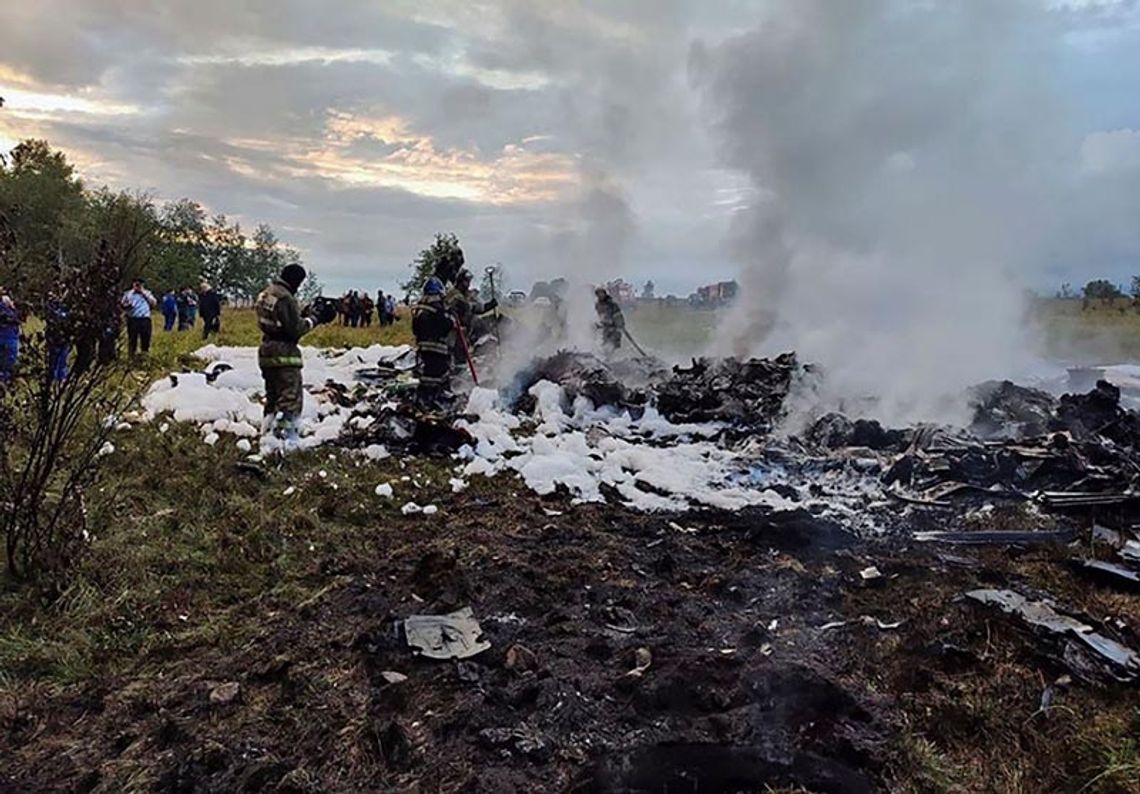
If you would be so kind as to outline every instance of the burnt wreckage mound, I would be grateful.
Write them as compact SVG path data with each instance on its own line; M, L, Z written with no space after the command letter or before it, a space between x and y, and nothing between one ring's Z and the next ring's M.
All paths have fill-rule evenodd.
M657 407L663 416L673 422L701 422L718 421L770 426L782 418L784 403L798 374L809 372L810 368L800 366L794 353L785 353L774 359L753 358L742 360L736 358L714 359L705 358L695 359L689 368L674 367L672 376L656 387Z
M669 370L659 360L647 357L606 362L592 355L573 351L561 351L552 356L538 360L518 375L508 391L517 396L512 406L516 411L527 412L533 410L534 400L527 390L540 381L550 381L562 387L571 401L580 396L588 398L595 406L612 406L637 412L652 403L665 418L674 423L717 422L755 432L768 432L783 416L784 403L797 378L813 370L799 364L794 353L786 353L774 359L694 358L689 367L676 366Z

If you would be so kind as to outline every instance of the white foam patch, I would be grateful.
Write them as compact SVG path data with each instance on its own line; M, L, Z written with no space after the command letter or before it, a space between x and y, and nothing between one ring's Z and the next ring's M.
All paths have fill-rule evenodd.
M477 417L476 421L460 422L477 440L476 446L461 451L460 458L469 460L463 471L464 476L489 475L508 470L517 472L529 488L540 494L553 493L560 485L566 487L578 502L604 502L603 486L612 486L627 506L641 510L684 510L697 505L735 509L758 504L781 509L793 509L799 506L772 491L739 485L744 467L740 457L705 440L720 428L710 425L673 425L651 408L638 420L609 408L596 410L584 399L569 406L561 386L542 380L529 390L536 401L536 415L539 423L532 437L513 435L520 425L519 418L503 409L495 392L487 389L474 389L464 412Z
M257 349L252 347L224 347L209 344L195 352L196 356L209 362L205 373L177 373L154 383L143 398L144 418L150 420L169 413L175 421L200 425L205 443L215 444L220 434L226 433L243 438L257 438L263 415L263 380L257 362ZM302 376L306 391L300 423L299 449L310 449L335 440L341 433L351 411L335 404L319 391L328 381L346 385L354 384L357 370L374 366L381 361L390 362L410 352L410 346L375 346L332 351L301 347L304 363ZM263 452L281 445L271 438L262 438ZM376 461L384 456L379 448L365 454ZM209 383L207 373L218 375Z
M547 495L564 486L578 502L603 502L609 492L631 508L646 511L679 511L702 506L733 510L751 506L791 509L805 507L766 487L776 483L753 477L751 457L720 447L712 439L723 429L717 424L673 424L649 406L638 419L614 407L595 408L583 397L571 403L560 386L543 380L529 389L537 404L533 429L505 408L497 391L476 386L469 395L465 413L474 418L457 422L474 436L475 445L462 447L456 456L463 464L448 484L453 493L460 493L474 476L517 475L534 492ZM143 400L146 421L168 413L177 421L195 423L209 444L225 433L244 439L257 437L262 420L261 394L263 387L255 349L210 346L201 349L195 354L211 363L210 372L221 370L211 384L203 373L180 374L154 383ZM337 439L352 413L329 400L321 389L328 381L355 385L357 371L404 355L410 348L376 346L329 352L304 347L303 380L307 390L297 448L310 449ZM380 460L390 454L382 445L374 445L359 451L365 459ZM269 437L261 438L262 455L283 446L280 441ZM377 496L391 498L392 488L387 483L377 487ZM401 508L407 515L424 509L410 501Z

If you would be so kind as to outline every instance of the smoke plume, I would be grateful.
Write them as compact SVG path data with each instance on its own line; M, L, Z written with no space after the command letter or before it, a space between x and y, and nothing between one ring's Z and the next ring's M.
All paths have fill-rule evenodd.
M1040 261L1056 218L1064 163L1075 148L1065 109L1052 90L1049 74L1060 34L1039 2L926 2L786 0L769 4L759 27L720 44L692 46L688 68L720 141L725 163L750 175L755 195L734 226L733 251L743 264L742 298L719 330L715 353L760 354L796 349L803 360L822 364L834 401L875 397L874 413L884 420L951 419L945 397L983 378L1016 376L1032 363L1023 323L1022 289L1027 268Z

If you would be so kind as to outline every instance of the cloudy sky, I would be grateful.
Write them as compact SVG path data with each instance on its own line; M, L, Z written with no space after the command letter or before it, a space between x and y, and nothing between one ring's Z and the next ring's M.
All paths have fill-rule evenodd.
M697 284L736 275L741 257L742 219L772 191L788 196L787 212L800 212L797 201L829 204L826 221L796 227L837 240L853 236L833 220L860 202L850 189L831 190L851 173L851 162L834 160L819 170L793 160L813 150L786 144L804 138L844 150L845 140L814 135L819 126L843 124L832 108L791 101L805 72L813 82L846 86L838 100L823 89L810 94L832 105L867 101L884 106L876 136L899 143L896 150L861 145L855 185L880 188L864 179L867 157L894 180L922 170L934 136L917 117L952 128L961 103L995 99L970 87L988 81L987 67L1030 89L996 96L1027 104L1017 125L1007 126L1008 114L971 112L995 137L1018 135L1013 152L1025 172L1049 169L1050 213L1036 217L1065 233L1037 250L1021 278L1036 288L1094 273L1126 281L1140 264L1140 2L1120 1L962 0L962 17L927 19L925 30L961 23L963 29L919 47L894 46L916 29L890 20L931 4L865 0L855 21L840 2L760 0L498 0L193 0L4 0L0 37L0 149L34 135L66 150L91 182L150 190L159 200L189 196L244 223L269 222L333 291L391 285L436 231L456 231L475 266L501 261L515 287L559 273L655 280L662 290L686 294ZM933 92L941 111L934 114L900 82L897 94L881 90L884 79L918 70L931 78L920 85L959 89ZM1033 45L1027 62L999 55L1019 52L1022 37ZM780 35L799 43L790 50L766 46ZM858 47L873 48L857 60L835 55ZM984 137L972 136L966 159L973 157ZM1040 104L1042 124L1025 124ZM1033 63L1032 73L1016 75L1019 63ZM846 78L861 69L872 83ZM793 35L781 16L797 17Z

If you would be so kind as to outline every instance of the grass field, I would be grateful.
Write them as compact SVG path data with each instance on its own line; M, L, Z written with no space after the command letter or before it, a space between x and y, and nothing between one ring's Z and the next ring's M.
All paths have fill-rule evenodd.
M1131 306L1131 301L1122 299L1108 305L1096 302L1084 309L1080 299L1045 301L1034 314L1044 353L1054 358L1085 363L1140 363L1140 312Z

